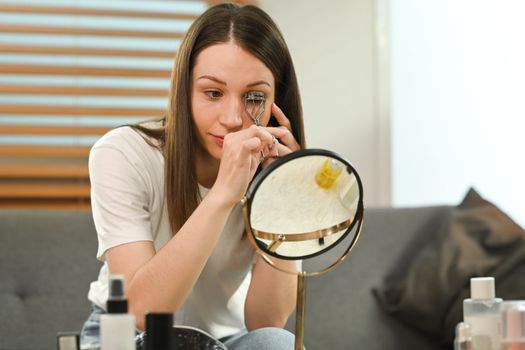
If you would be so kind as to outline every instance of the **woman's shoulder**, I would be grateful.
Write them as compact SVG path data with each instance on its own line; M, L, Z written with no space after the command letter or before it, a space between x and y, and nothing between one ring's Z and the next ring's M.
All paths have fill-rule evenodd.
M129 174L126 176L137 176L144 180L151 181L157 182L162 181L164 165L164 158L161 149L156 147L139 131L130 126L123 126L114 129L108 132L99 139L92 147L89 156L89 166L90 176L100 179L108 174L112 176L116 174Z
M130 126L122 126L109 131L96 142L91 149L90 154L90 164L108 164L108 162L123 164L127 163L138 169L143 169L140 171L158 171L155 169L162 169L164 162L163 154L159 147L155 146L156 141L148 137L138 130Z
M94 150L105 148L110 148L122 151L127 153L129 152L148 151L152 152L159 151L158 141L146 135L139 130L131 126L122 126L111 130L104 135L98 140L95 143L91 149ZM149 123L143 126L154 128L157 124Z

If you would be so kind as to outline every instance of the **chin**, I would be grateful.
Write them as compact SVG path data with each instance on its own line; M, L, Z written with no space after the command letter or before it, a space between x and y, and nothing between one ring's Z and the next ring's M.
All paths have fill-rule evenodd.
M220 161L222 157L222 147L220 148L215 146L215 147L208 148L207 151L209 157L214 159L218 161Z

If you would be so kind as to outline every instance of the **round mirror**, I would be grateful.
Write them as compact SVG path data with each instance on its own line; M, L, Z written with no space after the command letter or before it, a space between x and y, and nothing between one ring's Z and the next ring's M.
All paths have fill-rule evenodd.
M249 186L244 203L245 209L245 222L248 233L252 241L261 252L280 259L295 260L309 259L330 250L343 241L349 242L349 249L345 250L345 256L358 238L363 212L363 192L361 180L353 167L345 160L331 151L316 149L309 149L295 152L278 159L258 174Z

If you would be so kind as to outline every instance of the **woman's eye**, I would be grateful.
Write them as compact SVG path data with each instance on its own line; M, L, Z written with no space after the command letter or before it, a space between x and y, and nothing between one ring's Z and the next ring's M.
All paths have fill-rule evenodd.
M244 96L245 106L257 106L264 105L266 101L266 97L264 93L260 92L249 92Z
M266 95L262 92L248 92L244 97L246 101L257 102L265 102L266 99Z
M219 91L215 90L207 90L209 91L205 91L205 93L209 98L213 99L217 99L221 97L222 95L223 94Z

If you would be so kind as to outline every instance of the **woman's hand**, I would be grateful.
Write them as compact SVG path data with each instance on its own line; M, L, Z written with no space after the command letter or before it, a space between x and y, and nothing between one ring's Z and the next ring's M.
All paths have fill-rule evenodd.
M264 168L277 158L300 149L300 146L292 134L290 122L278 106L274 103L270 109L280 126L276 127L265 127L253 125L245 129L227 134L222 145L222 154L218 174L212 189L213 193L218 193L222 199L233 206L241 200L261 161Z
M281 157L288 154L300 149L300 146L293 136L292 131L291 125L289 120L278 106L274 102L271 107L271 111L273 115L276 119L280 126L278 128L272 127L267 127L268 130L275 129L279 129L284 131L280 137L275 136L279 142L274 142L274 146L269 151L270 156L267 157L263 162L263 168L267 166L273 162L276 158Z
M221 198L231 205L235 204L241 200L260 163L267 157L277 156L278 152L278 144L275 140L286 136L288 131L282 128L269 128L252 125L248 128L235 132L227 134L224 138L222 149L222 154L218 174L211 191L219 194Z

